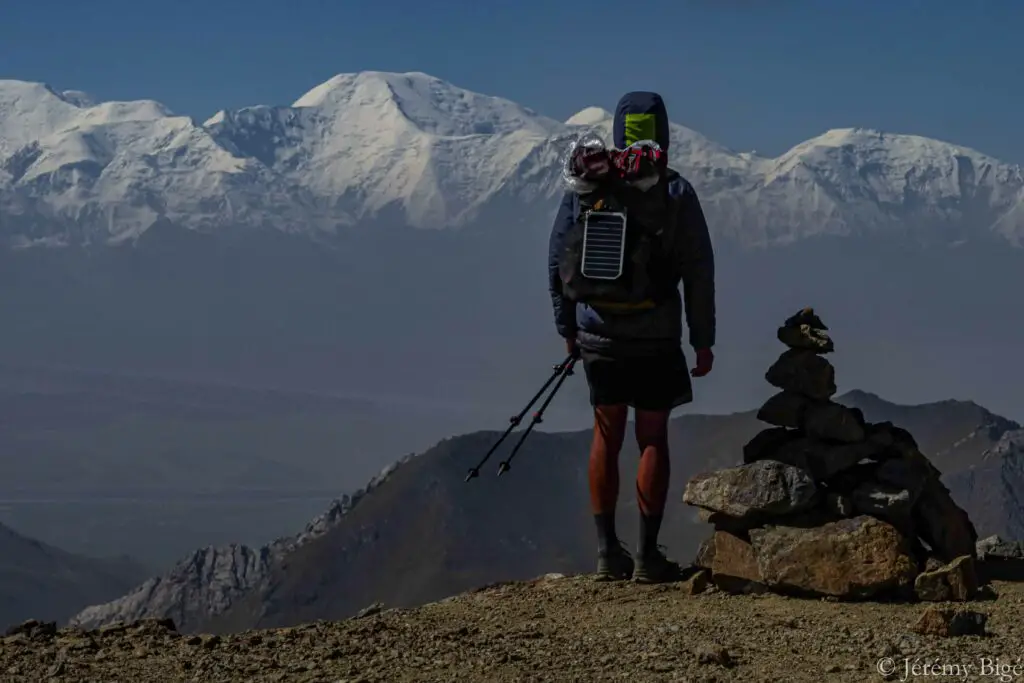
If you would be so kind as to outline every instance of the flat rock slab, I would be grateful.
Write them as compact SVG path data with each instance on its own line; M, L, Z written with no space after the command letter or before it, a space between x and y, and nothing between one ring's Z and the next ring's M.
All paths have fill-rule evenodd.
M999 535L993 535L977 541L976 548L979 559L990 560L1024 560L1024 542L1003 540Z
M743 448L743 463L750 463L767 459L778 459L773 457L786 445L803 437L800 431L778 427L763 430L753 437Z
M808 435L824 440L848 443L857 443L865 440L867 435L862 417L858 411L836 403L828 402L814 402L807 405L803 416L804 420L803 425Z
M915 584L915 593L920 600L937 602L958 601L966 601L971 599L977 594L979 585L977 574L975 568L974 559L969 556L962 556L951 562L932 570L923 572L916 577Z
M805 325L818 330L828 330L827 326L823 321L816 313L812 307L804 307L784 321L784 326L791 327Z
M818 328L805 324L801 325L785 325L777 329L777 337L781 342L792 349L810 350L822 354L834 351L834 343L827 333Z
M780 389L803 395L816 400L826 400L832 397L837 391L834 368L829 361L812 351L800 349L790 349L781 355L777 361L766 371L765 378L769 384Z
M953 637L969 635L984 636L986 632L987 614L972 611L942 610L934 608L928 608L922 614L918 621L912 626L912 630L921 634L942 637Z
M682 499L685 503L740 519L789 514L811 507L816 501L817 487L809 474L803 470L776 461L764 460L753 463L697 475L688 482Z
M893 523L899 526L910 521L912 508L914 501L910 491L889 485L876 482L866 482L853 491L852 496L854 508L857 513L871 515Z
M979 561L977 566L980 581L1002 580L1024 582L1024 542L1004 540L996 534L980 540L975 545Z
M954 502L948 489L937 478L930 478L925 481L914 509L914 525L922 539L932 548L935 555L945 562L950 562L963 555L974 557L976 552L977 532L967 513Z
M758 563L753 548L749 542L738 535L725 531L716 531L711 540L714 548L710 563L711 580L719 589L732 593L751 593L762 592L766 589L761 579Z
M915 503L923 490L929 478L933 476L930 468L920 461L909 460L901 457L886 460L880 464L873 474L874 479L895 488L907 490Z
M764 584L776 590L808 595L832 596L845 599L859 599L908 593L917 574L917 567L906 540L894 526L870 516L861 516L809 528L774 526L750 530L750 536Z
M880 457L885 450L870 440L858 443L842 444L828 443L812 437L804 437L791 440L781 444L773 455L773 459L809 471L815 479L820 481L829 480L842 472L852 469L863 460Z
M713 535L701 542L692 565L696 567L710 570L713 565L715 550L715 537Z
M757 418L762 421L775 426L798 429L803 427L805 415L811 401L806 397L798 393L787 391L782 391L769 398L758 411Z

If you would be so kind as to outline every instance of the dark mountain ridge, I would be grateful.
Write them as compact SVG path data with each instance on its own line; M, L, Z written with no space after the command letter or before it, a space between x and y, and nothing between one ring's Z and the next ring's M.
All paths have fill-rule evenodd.
M181 629L223 632L349 616L376 600L391 606L416 605L497 581L527 578L548 572L574 573L592 570L594 543L587 498L586 465L590 431L531 434L509 473L500 479L493 475L504 451L500 449L479 478L465 484L464 475L499 435L488 430L451 438L399 465L314 536L308 536L268 562L258 581L252 581L219 611L185 610L188 616ZM672 556L690 558L710 529L679 501L685 481L698 472L739 463L743 445L764 426L753 411L723 415L684 415L671 421L670 444L673 455L672 488L662 538ZM1020 426L968 402L942 402L919 406L896 406L864 392L854 392L839 399L852 405L865 405L869 420L907 418L924 453L948 454L947 461L968 468L999 441L1001 428L1016 429ZM141 600L138 593L121 601L93 608L78 616L77 623L93 627L114 620L167 615L162 601ZM636 445L628 442L621 459L622 481L619 516L622 537L631 544L635 540L636 508L631 485L637 455ZM216 585L196 586L200 592L219 590Z
M0 628L32 618L44 620L64 621L88 604L113 599L138 583L149 570L127 558L100 559L75 555L23 535L0 524Z

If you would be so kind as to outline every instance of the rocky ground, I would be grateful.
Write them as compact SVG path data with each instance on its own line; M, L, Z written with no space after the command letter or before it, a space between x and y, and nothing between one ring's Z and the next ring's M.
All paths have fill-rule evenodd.
M551 576L537 581L496 586L411 610L374 611L352 620L222 636L182 636L158 622L88 631L47 628L46 624L23 629L0 640L0 681L34 683L41 681L163 683L182 681L412 682L453 681L856 681L908 680L925 676L961 680L1024 681L1024 667L998 670L1024 662L1024 584L996 582L997 598L965 604L911 604L853 603L789 598L771 594L733 596L713 588L697 593L693 582L656 586L594 582L588 577ZM926 610L972 610L986 615L985 634L948 637L918 634L914 628ZM929 663L945 665L946 669L924 669Z

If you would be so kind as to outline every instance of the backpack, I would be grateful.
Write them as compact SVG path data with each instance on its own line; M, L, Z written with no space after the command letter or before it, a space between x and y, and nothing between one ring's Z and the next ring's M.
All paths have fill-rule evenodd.
M672 170L647 192L619 183L604 184L591 192L576 195L576 219L565 233L559 260L559 273L565 296L572 301L589 305L595 308L627 313L653 308L673 294L678 286L677 272L671 256L671 238L675 220L675 204L669 195L668 186L676 173Z

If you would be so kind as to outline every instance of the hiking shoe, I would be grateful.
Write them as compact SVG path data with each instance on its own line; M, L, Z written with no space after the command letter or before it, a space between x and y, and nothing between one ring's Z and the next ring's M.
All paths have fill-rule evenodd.
M628 551L620 545L609 549L608 553L599 555L595 581L619 581L631 579L634 569L634 563Z
M683 576L683 571L679 564L667 558L660 548L644 557L638 557L632 577L634 582L648 584L672 582L682 580Z

